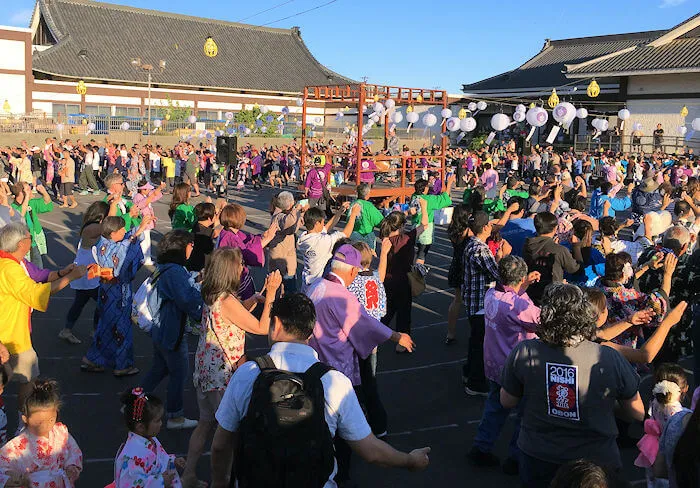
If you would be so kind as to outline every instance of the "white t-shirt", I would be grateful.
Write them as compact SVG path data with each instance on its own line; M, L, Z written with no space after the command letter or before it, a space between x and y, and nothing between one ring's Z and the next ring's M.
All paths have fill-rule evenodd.
M155 172L160 172L160 167L161 159L160 154L159 154L151 152L149 154L150 166L152 171Z
M346 237L342 231L337 231L329 234L325 232L317 233L313 233L303 232L300 236L297 243L297 248L302 252L303 258L302 281L302 292L305 291L306 287L314 281L322 276L325 267L332 254L332 248L339 239Z
M100 168L100 162L101 164L99 152L96 150L93 151L92 168L93 170L98 171Z
M349 441L359 441L370 435L371 431L349 379L339 371L331 370L320 378L324 388L325 404L325 418L332 437L337 433L343 439ZM231 379L216 414L216 419L221 427L230 432L237 432L241 422L247 413L254 383L261 371L254 361L248 361L237 369ZM278 369L297 373L304 372L319 360L317 354L309 345L293 343L275 343L272 347L269 355ZM333 481L337 470L337 464L324 488L334 488L338 485Z

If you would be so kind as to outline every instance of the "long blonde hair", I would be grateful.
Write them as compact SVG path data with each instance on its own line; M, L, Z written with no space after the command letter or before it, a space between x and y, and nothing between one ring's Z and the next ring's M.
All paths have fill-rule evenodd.
M204 303L210 306L223 294L237 295L243 266L243 260L241 251L237 248L219 248L212 252L203 272L204 277L202 282L201 291Z

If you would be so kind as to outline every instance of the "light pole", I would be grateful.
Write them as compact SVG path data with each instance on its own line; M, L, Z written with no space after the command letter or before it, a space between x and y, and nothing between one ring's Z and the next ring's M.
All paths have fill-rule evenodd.
M147 115L148 119L147 130L147 135L151 135L151 91L152 77L153 65L147 64L143 64L140 58L132 58L131 63L135 68L140 69L147 72L148 76L148 102ZM166 64L166 60L159 60L159 66L161 73L164 71Z

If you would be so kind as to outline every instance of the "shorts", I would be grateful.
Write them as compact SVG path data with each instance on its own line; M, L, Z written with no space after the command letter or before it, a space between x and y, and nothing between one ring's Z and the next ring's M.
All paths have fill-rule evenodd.
M65 183L61 183L61 194L64 196L69 196L73 194L73 189L74 183L72 182L67 182Z
M271 170L269 174L272 177L278 177L279 175L279 171L277 170Z
M211 422L216 421L215 415L222 400L226 390L218 390L203 392L197 389L197 400L199 411L199 421L206 422Z
M28 383L34 380L39 376L40 372L39 368L38 357L34 349L30 349L20 353L11 355L9 362L13 372L12 381L24 384Z
M192 185L197 183L196 174L195 172L190 170L191 171L184 171L182 174L183 181Z

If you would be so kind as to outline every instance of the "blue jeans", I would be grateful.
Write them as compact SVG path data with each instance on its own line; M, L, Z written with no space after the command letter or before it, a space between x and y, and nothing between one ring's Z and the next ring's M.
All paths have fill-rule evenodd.
M519 464L519 474L522 488L548 488L551 482L559 469L562 465L541 460L530 456L522 452Z
M285 294L290 294L297 293L298 290L297 279L296 275L289 275L283 277L283 281L284 291Z
M490 453L494 446L511 411L503 407L500 402L500 392L501 386L493 381L489 380L489 393L485 403L481 421L478 427L477 433L472 446L485 453ZM522 417L523 402L521 401L515 409L516 413L515 428L509 446L509 457L518 460L520 456L520 451L517 445Z
M166 408L166 419L184 417L184 390L188 372L188 345L185 337L176 351L171 351L159 344L153 343L153 364L142 383L143 389L148 393L152 393L166 376L169 376L167 387Z

